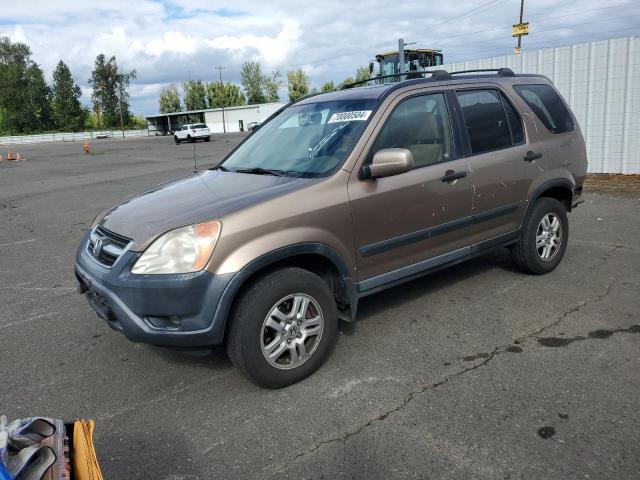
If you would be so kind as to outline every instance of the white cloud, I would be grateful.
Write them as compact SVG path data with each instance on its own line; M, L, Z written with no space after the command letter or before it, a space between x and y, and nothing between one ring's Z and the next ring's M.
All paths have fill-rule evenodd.
M380 50L396 47L400 35L419 46L443 49L447 62L512 52L514 42L510 30L518 15L517 1L500 0L471 15L463 15L479 7L478 1L466 0L455 2L426 3L421 0L408 0L391 4L386 0L351 2L328 0L303 3L297 0L244 1L218 0L112 0L106 2L31 0L27 9L23 3L4 1L0 13L0 34L28 44L32 50L34 60L43 66L48 79L60 58L67 63L83 89L83 100L89 102L87 81L97 54L114 55L123 70L136 69L138 75L131 88L132 109L137 113L154 113L157 109L157 94L163 86L171 82L179 83L188 77L210 80L217 77L214 66L225 65L224 78L239 83L241 63L246 60L260 60L267 71L278 68L282 73L302 66L315 87L330 79L338 82L355 73L355 68L366 64ZM640 2L606 4L596 0L559 4L554 0L539 0L526 5L525 18L531 24L531 34L523 40L526 48L640 33Z
M193 37L186 36L180 32L174 31L168 31L159 39L152 40L146 44L144 44L139 40L137 40L142 51L149 54L157 57L166 52L174 52L181 53L185 55L190 55L196 52L199 40Z
M206 40L207 45L214 49L218 49L245 52L249 49L254 49L258 51L257 60L262 59L267 65L276 66L282 63L297 49L299 45L298 41L301 35L301 31L298 22L289 20L285 22L282 29L275 37L263 36L258 36L254 34L246 34L238 36L223 35Z

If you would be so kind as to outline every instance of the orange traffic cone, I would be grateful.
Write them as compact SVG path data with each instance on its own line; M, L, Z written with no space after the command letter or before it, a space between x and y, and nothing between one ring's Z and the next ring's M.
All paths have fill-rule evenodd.
M16 161L20 161L24 160L20 155L18 152L16 155Z
M85 141L83 145L83 149L85 153L89 153L89 145L87 141Z
M15 160L14 155L13 157L13 153L10 149L7 154L7 159L8 161L12 161Z

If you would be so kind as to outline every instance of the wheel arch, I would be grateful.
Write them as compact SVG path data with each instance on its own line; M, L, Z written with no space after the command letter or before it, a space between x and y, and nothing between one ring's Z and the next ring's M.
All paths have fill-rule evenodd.
M543 183L534 190L529 199L525 215L525 219L536 200L541 197L548 197L556 199L565 205L567 212L570 212L572 208L572 201L573 191L575 187L575 183L566 178L556 178Z
M252 261L237 272L225 290L216 310L215 319L223 322L225 335L230 323L229 318L235 304L241 293L247 286L267 273L279 268L294 267L302 268L318 275L327 283L334 294L338 306L339 318L348 321L353 321L356 315L358 299L357 289L346 264L334 249L325 244L317 243L302 243L277 249L262 255Z

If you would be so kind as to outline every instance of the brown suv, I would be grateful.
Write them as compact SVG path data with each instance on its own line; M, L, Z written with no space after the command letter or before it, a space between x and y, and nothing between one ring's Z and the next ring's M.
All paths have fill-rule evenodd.
M530 274L544 274L553 270L562 259L570 232L566 213L579 203L587 166L584 141L574 116L546 76L513 74L508 68L492 72L458 75L439 70L429 78L345 90L308 97L284 107L246 139L217 166L140 194L98 215L77 251L75 268L80 287L99 316L132 341L168 346L197 353L224 342L231 360L253 381L265 387L281 387L303 379L317 369L327 357L335 341L339 319L354 321L360 298L467 259L496 247L508 246L517 265Z

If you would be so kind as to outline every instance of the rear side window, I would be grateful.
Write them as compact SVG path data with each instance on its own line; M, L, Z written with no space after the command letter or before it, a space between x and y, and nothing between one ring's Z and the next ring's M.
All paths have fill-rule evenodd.
M564 133L574 130L574 124L570 114L564 103L552 87L548 85L541 84L539 85L518 85L514 86L515 91L521 96L549 131L553 133Z
M473 90L456 92L463 114L469 138L472 154L476 154L512 146L512 140L509 125L504 107L498 92L492 89L485 90Z

